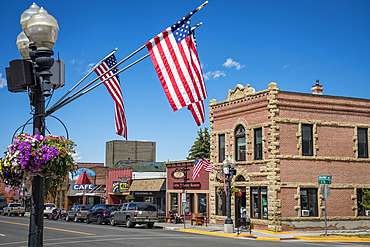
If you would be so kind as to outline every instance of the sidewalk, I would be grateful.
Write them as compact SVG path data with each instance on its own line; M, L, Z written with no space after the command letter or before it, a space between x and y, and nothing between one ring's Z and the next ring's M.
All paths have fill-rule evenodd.
M154 225L158 227L163 227L164 230L180 231L200 234L213 235L227 237L237 237L268 241L282 241L286 240L307 241L324 241L357 242L370 242L370 238L347 238L343 237L331 238L315 238L314 236L325 234L325 231L305 231L285 232L281 232L277 233L269 231L254 229L253 228L250 235L249 230L241 229L241 231L238 235L236 228L234 233L229 234L223 233L223 226L216 225L208 226L210 225L197 226L186 223L185 228L183 223L171 224L173 223L163 223L161 222ZM370 232L365 230L352 230L344 231L328 230L328 234L344 234L348 233L353 234L369 234ZM310 238L304 237L302 236L310 236Z

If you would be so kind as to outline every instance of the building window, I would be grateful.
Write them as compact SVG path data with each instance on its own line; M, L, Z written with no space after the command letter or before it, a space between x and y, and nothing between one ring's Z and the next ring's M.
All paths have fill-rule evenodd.
M261 160L262 158L262 128L259 128L254 130L254 159L257 160Z
M198 201L198 213L203 213L204 216L207 217L207 194L203 193L199 193L198 195L197 193Z
M174 213L178 213L178 194L176 193L170 193L170 211L172 211Z
M267 198L267 188L265 187L251 187L251 218L266 219L267 219L268 215Z
M361 204L364 200L364 194L365 194L363 190L364 189L357 189L357 202L358 216L370 216L369 210L366 210L362 204Z
M301 210L308 210L309 212L309 216L311 217L318 216L318 205L317 200L318 196L317 193L317 189L305 189L301 188L300 191Z
M216 189L216 215L226 216L226 198L225 194L221 194L223 195L217 193L217 186Z
M224 161L225 157L225 134L221 134L223 135L219 135L219 163L222 163Z
M245 135L245 131L243 126L241 125L239 125L236 130L235 132L236 148L236 161L245 161L246 159L246 154Z
M313 133L312 135L313 126L311 125L306 124L302 124L302 155L305 156L312 156L313 154Z
M368 158L368 146L367 129L365 128L358 128L358 134L357 132L358 138L358 158Z

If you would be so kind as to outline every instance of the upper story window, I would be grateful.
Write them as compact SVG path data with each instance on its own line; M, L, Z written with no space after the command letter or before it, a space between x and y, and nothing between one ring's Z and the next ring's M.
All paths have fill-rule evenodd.
M313 154L313 126L309 124L302 124L302 155L305 156L312 156Z
M224 161L225 157L225 134L221 134L223 135L219 135L219 163L222 163Z
M236 130L235 133L236 151L236 161L245 161L246 159L246 152L245 135L245 131L243 126L241 125L239 125Z
M257 160L261 160L262 158L262 128L259 128L254 130L254 159Z
M358 141L358 158L368 158L368 147L367 128L359 128L357 129Z

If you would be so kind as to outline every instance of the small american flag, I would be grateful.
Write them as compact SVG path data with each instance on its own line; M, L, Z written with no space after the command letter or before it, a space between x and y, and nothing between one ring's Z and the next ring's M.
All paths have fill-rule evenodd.
M148 49L154 66L166 95L173 110L176 111L185 106L189 106L189 109L192 113L198 125L201 125L204 121L204 106L202 101L207 98L207 94L202 72L201 67L196 48L194 36L190 27L190 18L193 13L191 12L173 25L162 32L145 44Z
M198 177L200 176L200 172L203 167L203 165L201 161L195 158L195 160L193 168L192 180L194 180Z
M9 193L12 189L13 188L9 185L6 185L4 189L5 191L5 192Z
M117 67L100 78L101 82L111 76L113 76L104 83L108 91L111 95L115 103L115 126L117 134L123 136L127 141L127 126L126 121L125 112L119 78L118 74L114 76L114 74L118 72ZM100 76L117 64L116 58L113 54L107 58L101 64L95 71L98 76Z

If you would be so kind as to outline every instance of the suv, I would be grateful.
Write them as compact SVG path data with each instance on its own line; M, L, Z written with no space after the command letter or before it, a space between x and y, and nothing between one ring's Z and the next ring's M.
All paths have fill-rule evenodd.
M120 206L119 210L112 213L110 217L110 222L112 226L119 224L126 223L126 226L129 228L135 227L136 224L147 224L147 228L153 228L154 223L158 221L158 211L155 205L150 203L140 202L131 202L129 203L125 203Z
M52 214L53 210L58 208L56 206L54 203L44 203L44 217L48 217L49 214Z
M87 213L86 222L88 224L95 221L100 225L101 224L104 222L106 223L110 222L110 217L111 213L118 210L119 205L117 204L96 204L98 205L94 205L92 209Z
M82 222L87 219L86 218L87 213L92 207L92 205L73 205L73 206L66 214L66 220L67 222L71 220L77 222L81 221Z
M5 202L0 202L0 212L2 212L4 207L8 206L7 205L7 203Z

